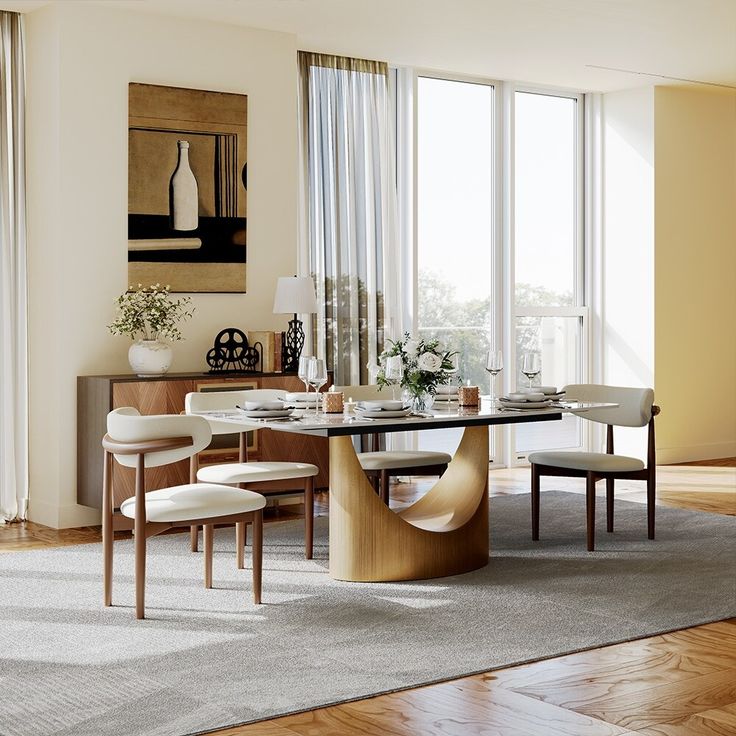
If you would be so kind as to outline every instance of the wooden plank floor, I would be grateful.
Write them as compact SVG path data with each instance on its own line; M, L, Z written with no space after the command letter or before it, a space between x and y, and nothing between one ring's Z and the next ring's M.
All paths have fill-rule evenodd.
M726 736L736 736L736 619L721 622L437 684L220 731L219 736ZM659 467L657 504L736 515L736 458L707 465ZM29 523L0 526L0 552L99 541L99 528L90 528L57 531ZM492 495L528 492L529 469L493 470L490 477ZM392 489L392 506L407 505L425 490L430 480L399 484ZM616 497L636 501L645 500L640 483L618 484ZM268 511L268 520L296 519L301 508L293 506ZM578 480L548 479L555 488L584 493L584 485ZM317 513L327 514L327 494L318 494Z

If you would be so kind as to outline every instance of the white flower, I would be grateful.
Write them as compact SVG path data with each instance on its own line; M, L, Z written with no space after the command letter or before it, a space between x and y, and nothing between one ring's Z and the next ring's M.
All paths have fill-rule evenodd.
M430 352L426 352L419 356L417 362L417 366L419 370L435 373L441 370L443 360L441 357Z
M417 352L419 347L420 341L416 339L411 338L406 341L404 348L405 352L410 356L414 356Z

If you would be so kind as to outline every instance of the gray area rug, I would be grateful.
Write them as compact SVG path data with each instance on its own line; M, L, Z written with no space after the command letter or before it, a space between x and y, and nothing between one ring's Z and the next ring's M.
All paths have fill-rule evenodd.
M356 584L333 581L327 574L327 521L316 523L316 560L302 559L302 522L271 523L265 527L264 606L251 604L250 570L236 571L231 530L216 533L213 591L203 589L203 556L189 552L188 535L168 535L149 540L147 621L134 620L133 542L116 542L114 608L101 607L101 550L98 544L0 555L0 733L4 736L181 736L651 634L736 616L736 591L733 572L736 561L735 519L719 515L659 508L657 541L646 541L645 507L631 502L617 502L617 531L613 536L599 530L597 553L585 552L583 496L547 491L542 496L541 542L530 542L529 495L492 498L491 563L482 570L456 577L410 583ZM606 529L601 508L598 529Z

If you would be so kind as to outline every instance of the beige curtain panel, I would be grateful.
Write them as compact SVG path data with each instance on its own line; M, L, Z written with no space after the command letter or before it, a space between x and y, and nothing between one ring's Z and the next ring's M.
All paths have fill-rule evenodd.
M28 394L26 245L24 75L23 28L21 15L0 10L0 402L0 522L25 518L28 498Z

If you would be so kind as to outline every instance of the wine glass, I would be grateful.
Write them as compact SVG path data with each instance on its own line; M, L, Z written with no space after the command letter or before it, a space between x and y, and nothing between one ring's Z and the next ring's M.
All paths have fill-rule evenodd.
M316 408L315 415L319 415L319 409L320 405L319 396L319 391L323 385L327 384L328 376L325 362L323 359L313 358L308 362L308 381L310 385L314 386L317 395L315 403Z
M403 358L399 355L387 356L384 369L384 376L386 381L392 385L392 398L396 401L396 386L402 382L404 374Z
M313 356L303 355L299 357L298 368L298 377L305 385L307 396L307 409L309 405L309 391L308 370L310 361L313 360Z
M529 381L529 389L531 389L533 380L541 371L539 355L535 353L526 353L523 358L522 371Z
M486 369L491 375L491 402L493 402L495 398L495 385L496 377L503 369L503 356L501 350L492 350L494 349L488 351L486 365Z

